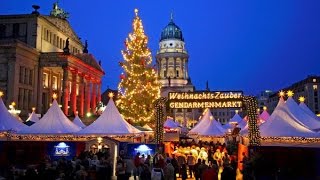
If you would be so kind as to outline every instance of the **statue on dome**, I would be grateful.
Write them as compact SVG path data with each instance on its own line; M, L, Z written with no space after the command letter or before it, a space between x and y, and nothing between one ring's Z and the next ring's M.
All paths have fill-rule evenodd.
M53 4L53 8L50 13L51 16L59 18L64 19L66 20L69 16L69 13L63 10L62 8L58 7L58 1Z

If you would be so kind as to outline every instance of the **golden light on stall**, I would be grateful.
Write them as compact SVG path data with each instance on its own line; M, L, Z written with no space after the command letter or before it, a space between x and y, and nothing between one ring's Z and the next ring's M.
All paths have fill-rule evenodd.
M109 98L113 98L114 97L114 93L112 92L111 92L108 94Z
M87 112L86 115L87 117L91 117L92 114L89 112Z
M98 143L101 143L103 139L102 137L98 137L97 139Z
M52 96L53 99L57 99L57 97L58 97L56 93L55 92Z
M36 108L34 107L32 107L32 111L35 112Z
M0 96L1 98L4 94L1 90L0 92Z
M266 111L267 109L266 105L265 107L264 105L263 110Z
M303 103L304 101L305 103L305 98L302 96L299 97L299 102Z
M294 91L288 90L286 94L287 94L288 97L293 97L294 93L292 92Z
M285 92L281 90L279 93L280 98L281 97L284 97L285 96Z

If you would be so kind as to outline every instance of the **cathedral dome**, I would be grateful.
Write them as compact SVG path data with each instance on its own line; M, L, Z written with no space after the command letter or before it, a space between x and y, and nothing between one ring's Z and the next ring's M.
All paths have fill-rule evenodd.
M168 25L164 28L161 34L161 38L160 41L164 40L175 39L179 40L184 41L184 40L181 29L173 22L173 20L172 18Z

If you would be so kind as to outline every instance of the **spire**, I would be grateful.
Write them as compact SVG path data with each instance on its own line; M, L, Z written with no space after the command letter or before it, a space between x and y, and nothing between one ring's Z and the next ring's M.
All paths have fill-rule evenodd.
M208 81L207 79L206 84L206 91L210 91Z
M88 44L86 39L85 41L85 45L83 51L83 53L88 53Z

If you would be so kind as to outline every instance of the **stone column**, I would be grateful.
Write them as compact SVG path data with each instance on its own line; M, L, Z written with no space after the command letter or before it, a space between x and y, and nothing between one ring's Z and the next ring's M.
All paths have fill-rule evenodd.
M85 89L84 79L82 75L81 79L81 83L79 85L80 103L79 116L82 117L84 116L84 87Z
M100 102L101 100L101 82L99 82L97 90L97 102Z
M186 75L186 79L190 78L187 76L189 76L188 73L188 66L187 59L185 59L185 67Z
M97 84L94 82L92 82L92 97L91 104L92 102L91 108L92 106L92 112L95 112L96 106L96 92L97 92L96 88Z
M163 75L165 76L163 77L168 78L168 58L164 58L166 59L166 74Z
M69 94L69 90L68 75L68 69L66 66L63 70L63 100L62 98L63 104L63 110L66 115L68 115L68 108Z
M177 78L176 68L176 64L177 58L174 57L173 59L174 61L174 77Z
M88 78L86 82L85 97L86 95L85 100L85 109L86 113L90 112L90 90L91 86L90 81Z
M43 89L43 67L40 67L38 73L38 78L37 80L38 84L38 88L37 103L37 108L36 112L41 113L42 113L43 107L42 99ZM36 83L35 81L34 83Z
M70 101L71 111L72 113L71 114L75 115L77 111L77 104L76 95L76 91L77 85L76 87L77 81L76 83L77 77L77 71L72 71L72 78L71 93L71 103Z

